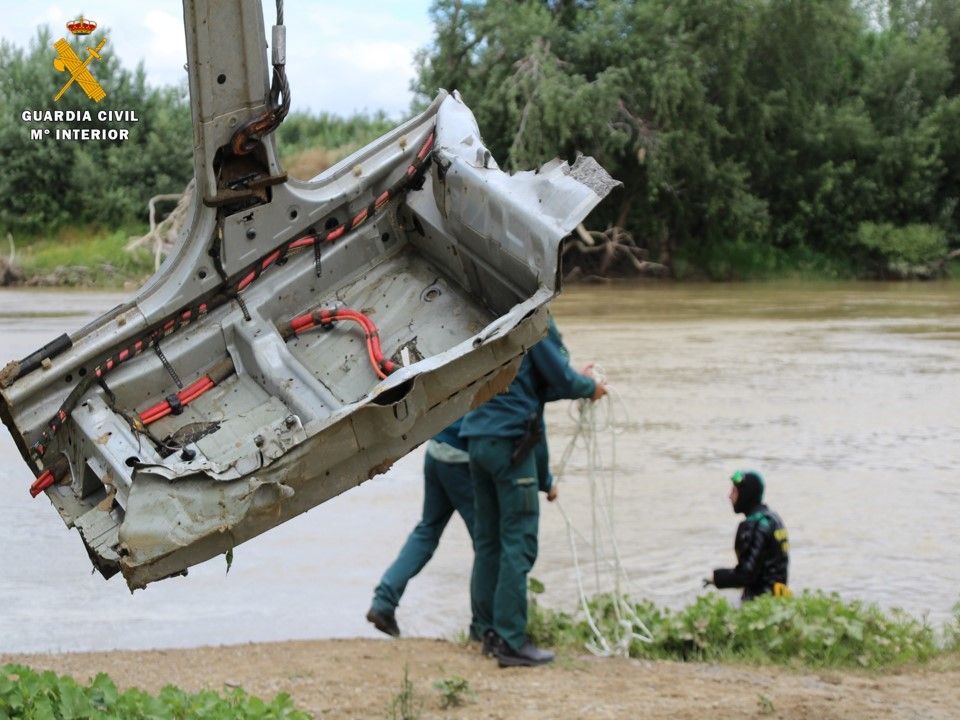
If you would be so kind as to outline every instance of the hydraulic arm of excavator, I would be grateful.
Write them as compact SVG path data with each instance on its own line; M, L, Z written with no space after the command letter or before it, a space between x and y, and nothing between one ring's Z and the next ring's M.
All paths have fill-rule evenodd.
M45 493L66 524L77 529L95 566L107 577L120 571L132 589L175 575L309 509L388 468L392 462L510 382L521 356L544 333L547 301L558 291L558 244L616 184L592 159L581 157L571 166L557 159L532 172L503 174L484 146L473 116L458 95L442 92L429 108L308 182L289 180L281 169L272 132L289 109L281 1L272 35L269 73L260 0L184 0L196 181L188 219L174 251L134 298L0 372L0 412L35 478L33 494Z

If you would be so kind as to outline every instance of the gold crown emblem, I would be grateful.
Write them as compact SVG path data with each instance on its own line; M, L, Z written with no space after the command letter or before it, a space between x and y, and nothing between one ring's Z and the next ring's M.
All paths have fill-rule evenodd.
M74 20L67 22L66 25L67 29L74 35L89 35L96 29L97 23L91 20L85 19L82 15Z

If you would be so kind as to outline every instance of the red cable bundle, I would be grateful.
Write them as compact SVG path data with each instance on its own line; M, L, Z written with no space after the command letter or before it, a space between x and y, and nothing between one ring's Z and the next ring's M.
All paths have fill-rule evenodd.
M364 314L349 308L337 308L333 309L316 309L292 319L290 323L293 332L297 333L320 326L327 327L339 320L349 320L358 324L364 329L369 360L375 372L380 379L385 379L388 375L396 370L396 365L390 360L384 357L381 347L377 328L371 320Z
M213 379L209 375L205 375L198 380L176 394L181 406L187 405L215 386ZM173 409L169 401L165 400L140 413L140 419L144 425L148 425L172 413Z
M61 454L58 458L39 475L32 484L30 488L30 493L31 497L35 498L55 484L61 481L71 470L69 461L65 455Z

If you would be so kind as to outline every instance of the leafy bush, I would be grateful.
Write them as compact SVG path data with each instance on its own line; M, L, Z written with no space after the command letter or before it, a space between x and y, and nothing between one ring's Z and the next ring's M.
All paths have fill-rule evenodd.
M0 718L48 719L89 718L121 718L125 720L174 720L189 719L231 720L235 718L255 720L309 720L309 715L296 709L288 695L279 693L270 703L249 695L240 688L223 696L209 690L191 694L172 686L164 687L156 697L136 688L120 693L107 674L99 673L89 686L83 686L68 676L58 676L51 671L39 672L20 665L0 665Z
M955 652L960 652L960 603L953 605L953 616L952 621L945 627L945 645L947 650Z
M677 612L659 608L647 601L635 605L638 616L653 634L652 644L634 640L630 647L631 657L700 661L741 660L760 663L797 664L819 667L836 666L880 667L927 660L940 652L931 627L897 609L886 614L876 606L855 601L845 602L838 595L816 592L789 598L760 597L738 608L716 593L701 596L689 606ZM585 620L562 612L544 609L532 601L528 631L534 641L548 645L581 645L590 639L590 630ZM616 621L611 595L600 595L590 601L591 612L600 629L612 630ZM960 634L960 619L958 615L956 632Z
M557 647L572 645L582 645L589 640L590 632L586 622L579 620L572 615L563 611L542 607L536 599L531 599L528 605L528 618L527 633L535 644Z
M454 675L449 677L438 680L433 683L433 687L441 696L441 707L445 709L453 707L459 707L466 702L466 698L475 696L475 692L470 688L469 683L464 677Z
M856 238L858 245L867 250L878 264L880 273L889 272L904 276L913 274L918 267L922 268L930 263L947 255L948 249L944 232L938 228L923 224L912 224L900 227L887 223L875 223L865 222L858 226Z

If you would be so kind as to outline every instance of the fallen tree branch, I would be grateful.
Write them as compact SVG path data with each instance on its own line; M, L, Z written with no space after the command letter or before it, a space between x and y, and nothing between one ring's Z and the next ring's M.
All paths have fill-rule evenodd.
M593 236L586 229L583 223L578 223L575 229L578 235L582 240L585 244L591 246L595 244Z
M663 264L649 261L647 249L637 246L631 234L622 228L614 226L602 232L588 230L582 226L577 228L574 236L564 245L561 255L565 280L582 280L594 282L616 277L663 277L669 275L669 267Z

